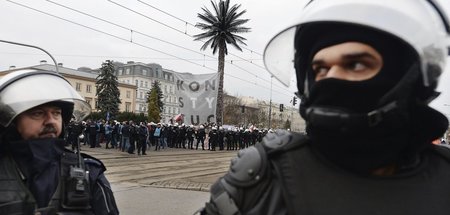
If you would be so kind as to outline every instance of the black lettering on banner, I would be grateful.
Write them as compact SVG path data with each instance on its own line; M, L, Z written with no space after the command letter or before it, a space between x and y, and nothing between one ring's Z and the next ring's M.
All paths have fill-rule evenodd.
M199 117L200 119L199 115L196 115L196 122L194 122L194 117L195 116L191 115L191 124L194 125L198 125L200 120Z
M210 119L216 117L213 115L209 115L207 118L207 122L210 123L211 123L212 120Z
M183 98L184 97L179 97L178 100L180 104L179 103L179 107L183 108L184 107Z
M212 83L208 80L206 81L205 82L205 91L208 91L208 86L209 86L213 89L211 90L215 90L216 82L216 80L213 80Z
M183 83L185 81L181 80L177 80L177 89L179 90L183 90L184 92Z
M189 85L189 89L194 92L198 91L200 88L200 84L198 82L194 81L195 82L191 82Z

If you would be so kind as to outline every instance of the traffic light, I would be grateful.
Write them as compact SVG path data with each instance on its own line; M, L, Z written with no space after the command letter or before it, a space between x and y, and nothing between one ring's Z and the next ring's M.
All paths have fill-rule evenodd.
M284 107L284 105L282 104L280 104L279 108L281 113L282 111L283 113Z
M293 106L295 106L297 102L297 97L295 95L293 98Z

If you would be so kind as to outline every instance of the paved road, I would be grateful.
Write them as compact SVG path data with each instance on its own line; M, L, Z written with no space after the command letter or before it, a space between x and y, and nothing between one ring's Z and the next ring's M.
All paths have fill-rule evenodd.
M192 214L209 199L209 189L212 183L214 182L228 170L231 158L235 156L238 151L217 151L177 149L166 149L159 151L147 151L148 155L142 156L132 155L112 149L96 148L93 149L83 146L82 151L102 160L107 168L106 176L111 183L121 214Z

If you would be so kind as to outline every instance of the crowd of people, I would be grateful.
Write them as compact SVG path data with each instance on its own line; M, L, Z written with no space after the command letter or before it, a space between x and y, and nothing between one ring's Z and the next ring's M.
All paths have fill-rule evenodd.
M231 126L226 128L212 124L202 124L197 126L181 124L150 123L129 121L119 122L115 120L111 121L101 120L89 120L79 123L73 121L67 126L66 133L66 137L73 150L77 149L78 140L84 145L88 145L92 148L99 147L104 144L105 149L116 149L131 154L146 155L147 150L153 149L155 151L168 148L200 149L213 151L220 150L237 150L246 148L262 141L263 137L273 130L261 129L251 126L248 128Z

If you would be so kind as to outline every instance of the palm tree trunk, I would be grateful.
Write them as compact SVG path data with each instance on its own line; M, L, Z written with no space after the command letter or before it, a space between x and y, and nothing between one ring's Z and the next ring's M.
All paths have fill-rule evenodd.
M224 78L224 74L225 48L225 42L224 42L219 45L219 54L218 59L219 63L218 65L219 81L218 94L217 98L216 113L216 121L217 125L221 126L223 122L223 88Z

